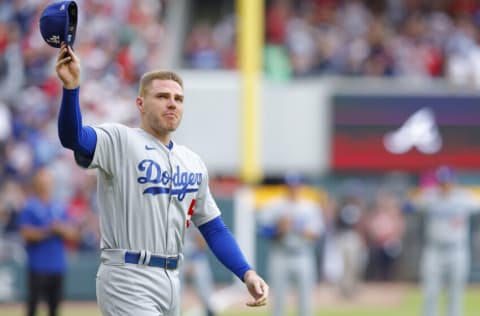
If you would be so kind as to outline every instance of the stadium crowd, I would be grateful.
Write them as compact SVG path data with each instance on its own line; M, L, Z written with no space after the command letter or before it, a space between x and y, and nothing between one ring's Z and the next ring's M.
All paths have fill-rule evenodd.
M56 183L55 198L66 204L70 217L82 228L82 238L75 244L69 246L74 249L98 249L98 228L95 201L95 184L93 175L75 166L71 154L62 148L58 140L56 123L61 87L55 77L54 68L57 51L45 44L38 30L38 21L41 11L50 1L19 1L0 1L0 223L1 231L5 240L18 239L18 216L29 193L29 185L34 170L48 164L54 172ZM135 109L126 100L131 100L136 94L134 83L145 70L160 67L165 39L165 30L163 22L164 1L152 0L101 1L91 0L81 0L77 2L81 9L78 23L79 33L74 44L75 51L84 59L81 98L87 114L85 120L91 124L106 121L132 122L132 117L136 117Z
M478 43L480 20L480 5L474 0L427 1L303 0L299 1L281 0L267 1L264 61L265 72L271 77L288 78L295 76L339 75L350 76L402 76L421 80L444 76L459 84L464 84L474 81L479 86L480 48ZM187 65L196 68L235 68L235 59L233 46L235 42L234 19L231 15L225 15L216 22L210 24L202 20L195 24L187 39L186 52Z

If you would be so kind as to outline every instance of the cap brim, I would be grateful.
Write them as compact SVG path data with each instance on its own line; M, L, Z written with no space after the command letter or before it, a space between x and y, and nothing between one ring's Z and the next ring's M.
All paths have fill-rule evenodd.
M77 19L78 9L77 5L75 1L68 1L67 13L66 14L65 37L65 41L69 46L73 46L74 42L75 42L77 23Z

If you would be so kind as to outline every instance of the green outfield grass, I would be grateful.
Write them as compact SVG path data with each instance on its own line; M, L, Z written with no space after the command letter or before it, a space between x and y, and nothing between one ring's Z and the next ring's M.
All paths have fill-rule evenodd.
M412 289L406 296L403 302L397 305L386 307L367 306L357 307L349 305L348 307L340 306L333 308L327 308L319 309L315 312L315 316L421 316L421 312L422 296L418 289ZM478 316L480 309L480 288L472 288L466 293L464 316ZM244 311L229 311L221 314L220 316L252 316L269 315L268 310L264 310L255 312L254 310ZM295 316L296 314L293 309L287 316ZM442 300L441 304L445 304L445 300ZM439 313L442 315L445 313Z
M418 289L412 289L399 304L386 307L370 306L354 306L350 304L346 306L331 307L318 309L315 313L315 316L407 316L421 316L421 294ZM80 304L75 303L71 304L65 304L62 308L61 316L101 316L100 312L95 304ZM478 316L480 309L480 288L472 288L467 291L465 302L465 311L464 316ZM223 312L218 316L252 316L269 315L269 308L241 308L237 308ZM5 316L24 316L23 307L19 306L0 305L0 315ZM47 316L43 306L38 316ZM295 311L293 310L287 315L295 316Z

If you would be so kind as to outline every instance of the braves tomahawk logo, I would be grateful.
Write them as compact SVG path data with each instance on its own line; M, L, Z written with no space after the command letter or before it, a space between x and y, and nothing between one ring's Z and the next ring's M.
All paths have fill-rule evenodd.
M157 185L148 187L143 192L143 194L166 194L177 195L178 200L182 201L185 197L187 193L197 192L202 181L202 173L198 173L183 171L182 172L179 165L173 168L173 173L171 173L167 170L162 168L158 163L150 159L145 159L140 161L137 167L140 172L145 175L137 178L137 182L141 184L151 183Z
M387 133L384 138L384 147L390 152L394 154L403 154L414 148L425 154L434 154L440 151L442 147L442 139L436 122L434 113L432 109L426 107L420 109L411 115L404 123L401 127L394 131Z

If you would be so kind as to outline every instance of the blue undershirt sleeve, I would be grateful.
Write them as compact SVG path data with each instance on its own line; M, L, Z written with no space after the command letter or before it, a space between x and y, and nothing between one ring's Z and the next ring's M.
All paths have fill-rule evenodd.
M236 241L220 216L218 216L212 220L198 227L210 248L220 262L237 276L242 282L244 275L248 270L252 269L244 257Z
M84 167L88 166L93 158L97 141L97 136L95 131L91 126L82 126L82 118L80 110L79 97L79 88L73 89L69 89L63 88L63 93L58 120L58 131L61 144L66 148L72 149L75 154L75 158L78 164Z

